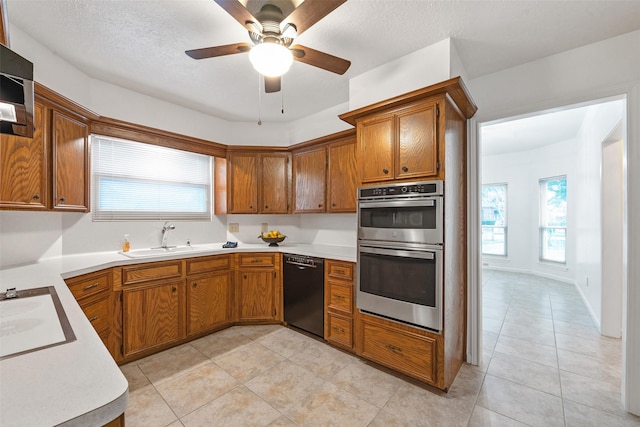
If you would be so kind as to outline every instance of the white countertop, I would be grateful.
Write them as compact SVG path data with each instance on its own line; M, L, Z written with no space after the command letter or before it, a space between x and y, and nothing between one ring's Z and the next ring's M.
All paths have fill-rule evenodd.
M197 246L197 251L182 253L169 253L151 257L129 258L115 251L62 256L39 261L33 264L8 269L0 270L0 290L4 292L8 288L14 287L20 290L50 286L54 286L76 337L76 341L32 352L0 361L0 423L3 427L16 426L48 426L61 424L73 426L104 425L125 411L128 399L128 383L65 284L64 279L116 266L244 251L251 252L279 252L313 256L352 262L356 262L356 247L287 243L282 242L279 247L270 247L266 244L239 244L237 248L223 250L221 242Z

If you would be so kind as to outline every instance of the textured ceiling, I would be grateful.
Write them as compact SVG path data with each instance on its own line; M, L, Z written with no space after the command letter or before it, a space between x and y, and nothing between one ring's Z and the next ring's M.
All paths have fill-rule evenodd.
M348 101L348 81L352 77L448 37L452 37L470 79L618 35L640 29L640 1L509 1L349 0L297 38L296 42L349 60L353 63L346 74L341 76L297 62L283 78L283 93L260 95L262 121L286 122L298 119ZM248 41L247 31L211 0L43 0L7 0L9 22L91 77L222 118L234 121L256 121L258 109L258 74L252 69L246 53L197 61L186 56L184 50ZM295 7L290 0L278 0L285 13ZM249 0L248 8L255 13L264 1ZM281 115L282 102L286 113Z

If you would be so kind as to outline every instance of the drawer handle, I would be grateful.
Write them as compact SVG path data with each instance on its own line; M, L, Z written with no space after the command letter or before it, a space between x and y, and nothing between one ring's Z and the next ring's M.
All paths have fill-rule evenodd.
M336 299L344 301L346 299L345 296L341 295L333 295Z
M89 319L89 320L91 323L98 319L98 316L94 316L90 318Z
M333 330L340 333L345 333L345 330L342 328L334 326L335 327L332 327Z
M99 283L96 282L96 283L91 284L84 287L83 290L85 291L99 286Z
M397 354L398 354L402 353L402 349L393 345L389 344L386 344L385 347L389 350Z

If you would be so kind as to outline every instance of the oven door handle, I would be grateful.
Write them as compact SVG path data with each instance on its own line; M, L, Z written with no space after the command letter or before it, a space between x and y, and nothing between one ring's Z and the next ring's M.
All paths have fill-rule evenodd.
M392 249L360 245L359 248L360 253L364 253L384 255L425 259L433 260L436 256L436 251L420 250Z
M374 208L404 207L413 207L418 206L431 207L435 207L437 198L424 199L414 200L409 200L405 199L401 200L370 201L362 200L359 203L359 209Z

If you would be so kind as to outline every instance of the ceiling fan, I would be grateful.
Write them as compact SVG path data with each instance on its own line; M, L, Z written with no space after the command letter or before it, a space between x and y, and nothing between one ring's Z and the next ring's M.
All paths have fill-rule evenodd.
M281 76L288 68L293 60L308 64L338 74L344 74L351 65L350 61L301 45L292 45L294 39L346 1L347 0L305 0L289 14L286 18L279 7L266 2L255 16L238 0L213 0L248 30L251 43L239 43L189 50L184 53L194 59L202 59L233 54L249 52L251 61L255 68L264 75L265 89L267 93L277 92L281 90ZM265 51L271 48L277 52L266 52L266 56L273 60L278 53L284 54L284 61L288 61L288 65L284 65L284 71L280 70L273 71L260 69L255 58L263 47Z

